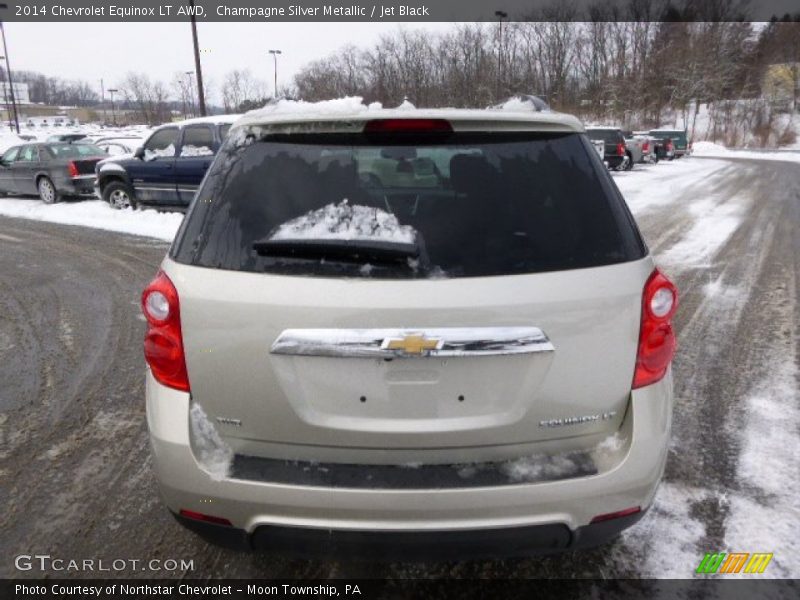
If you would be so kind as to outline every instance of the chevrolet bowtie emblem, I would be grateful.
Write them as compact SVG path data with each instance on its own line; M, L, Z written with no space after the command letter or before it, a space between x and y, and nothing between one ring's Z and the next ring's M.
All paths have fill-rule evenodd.
M442 345L442 340L428 338L423 334L410 334L400 338L387 338L383 340L381 348L392 350L405 355L416 356L420 356L425 355L434 350L440 349Z

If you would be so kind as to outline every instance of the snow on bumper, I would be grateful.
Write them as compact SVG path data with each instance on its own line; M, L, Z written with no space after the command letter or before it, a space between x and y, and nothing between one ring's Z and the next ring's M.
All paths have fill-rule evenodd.
M159 385L147 371L147 415L156 473L165 503L175 513L184 509L226 518L236 527L251 533L262 524L340 530L444 531L518 527L557 523L566 525L573 530L589 523L594 516L639 506L644 509L651 504L665 464L671 419L672 391L671 374L658 383L632 392L631 401L622 429L631 442L617 463L595 475L554 481L497 486L438 489L367 489L319 487L234 479L209 472L198 462L190 442L190 395Z

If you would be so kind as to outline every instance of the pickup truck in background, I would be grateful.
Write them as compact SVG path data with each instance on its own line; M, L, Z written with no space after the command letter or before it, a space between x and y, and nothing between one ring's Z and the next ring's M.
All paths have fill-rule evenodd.
M634 135L632 131L622 131L625 140L627 156L631 165L644 162L645 151L644 150L644 140L639 137Z
M618 170L629 170L633 167L633 163L628 152L625 139L620 129L612 127L586 127L585 130L588 137L593 144L597 141L602 141L604 145L604 151L603 160L607 164L609 169Z
M640 163L650 163L654 164L658 162L658 156L656 150L656 138L652 137L646 132L639 132L625 131L624 134L629 151L634 154L635 162Z

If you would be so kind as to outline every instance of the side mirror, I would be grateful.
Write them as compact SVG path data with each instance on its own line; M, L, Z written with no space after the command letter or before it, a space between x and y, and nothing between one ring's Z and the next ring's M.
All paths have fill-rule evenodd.
M135 150L134 155L135 158L142 160L145 158L145 151L143 146L140 146Z

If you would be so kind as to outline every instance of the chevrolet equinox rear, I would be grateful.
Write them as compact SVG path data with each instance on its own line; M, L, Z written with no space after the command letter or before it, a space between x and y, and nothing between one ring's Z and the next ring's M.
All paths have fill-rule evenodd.
M236 123L202 183L159 273L144 291L147 414L156 474L164 501L181 523L221 545L302 555L433 558L519 556L592 546L609 540L641 518L651 504L665 464L672 411L671 362L676 342L670 321L677 305L676 287L658 271L620 194L575 117L524 107L487 110L389 110L355 105L338 111L285 102L249 114Z

